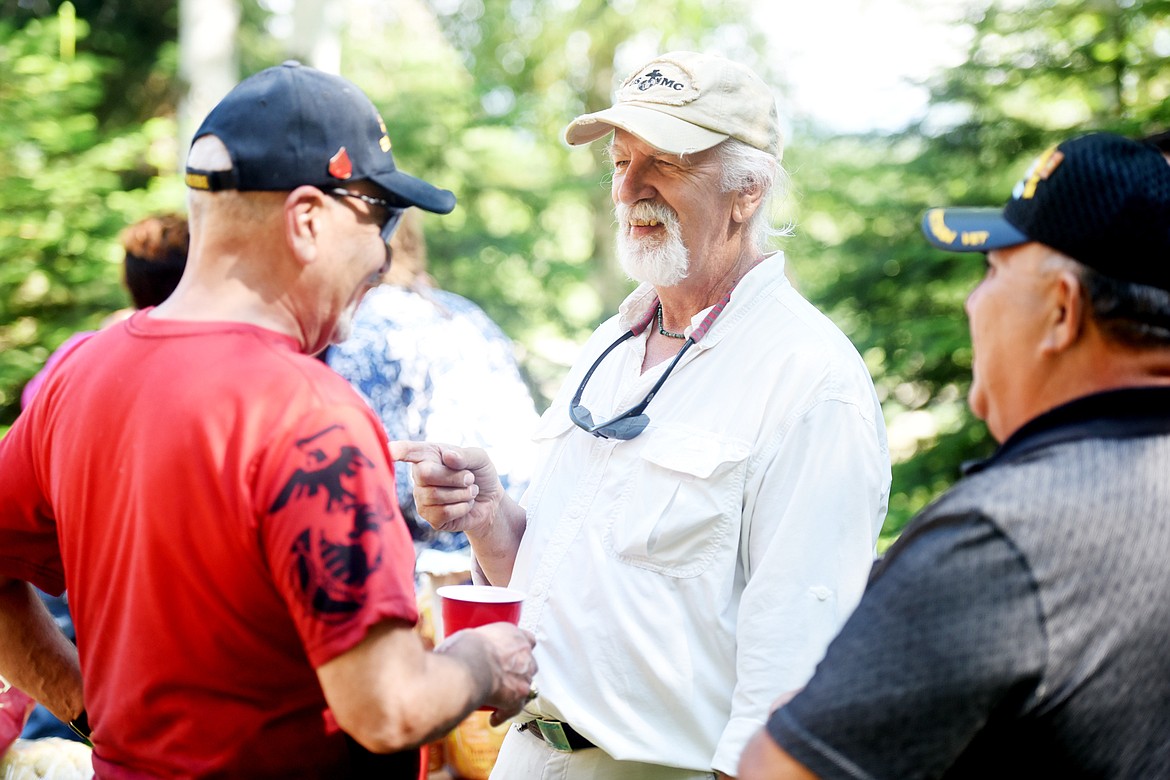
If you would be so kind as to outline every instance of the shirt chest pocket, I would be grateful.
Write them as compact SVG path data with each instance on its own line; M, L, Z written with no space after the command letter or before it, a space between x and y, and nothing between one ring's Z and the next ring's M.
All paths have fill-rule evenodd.
M735 539L727 539L739 526L744 481L750 447L746 442L714 436L703 432L675 430L663 427L649 431L639 456L623 478L619 496L611 506L604 532L604 546L609 554L630 565L675 577L699 577L708 567L720 549L736 546Z

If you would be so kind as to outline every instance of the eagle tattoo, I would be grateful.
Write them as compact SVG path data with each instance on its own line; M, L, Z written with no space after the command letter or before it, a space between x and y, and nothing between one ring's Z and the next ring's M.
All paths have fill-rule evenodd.
M367 599L366 582L383 564L381 527L389 515L362 501L346 486L364 469L373 468L375 463L349 442L344 427L334 425L295 443L305 462L295 470L278 494L269 511L274 515L294 503L312 502L325 514L345 513L349 517L348 529L336 522L313 524L297 534L292 545L293 563L290 575L303 604L319 619L328 622L341 622L360 610ZM303 517L303 507L297 513Z

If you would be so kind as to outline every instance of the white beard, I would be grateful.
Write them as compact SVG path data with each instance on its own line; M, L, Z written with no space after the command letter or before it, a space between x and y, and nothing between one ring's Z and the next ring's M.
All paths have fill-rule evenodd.
M666 206L647 202L640 202L632 206L618 203L615 212L619 226L617 234L618 259L622 268L631 279L658 287L671 287L677 285L687 277L689 266L689 254L681 236L681 228L676 214ZM629 223L631 219L640 220L655 219L666 228L665 240L646 239L642 240L635 239L629 235Z

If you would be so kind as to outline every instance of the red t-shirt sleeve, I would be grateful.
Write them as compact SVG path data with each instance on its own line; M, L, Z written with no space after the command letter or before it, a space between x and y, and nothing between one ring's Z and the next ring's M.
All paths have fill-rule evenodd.
M263 498L260 534L275 584L286 603L314 668L347 651L363 639L369 627L389 618L416 623L418 616L414 585L414 552L410 535L396 503L394 474L385 437L373 416L356 407L336 406L304 415L291 435L278 439L258 474L258 496Z
M65 583L57 536L57 525L39 479L37 458L45 455L35 447L41 412L34 409L23 413L0 441L0 576L27 581L55 596L65 591Z

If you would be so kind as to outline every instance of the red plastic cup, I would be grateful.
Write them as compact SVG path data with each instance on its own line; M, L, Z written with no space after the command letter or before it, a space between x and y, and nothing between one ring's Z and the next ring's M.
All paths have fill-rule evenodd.
M524 594L519 591L503 587L474 585L444 585L436 591L441 600L441 610L444 636L450 636L460 630L498 622L518 624Z
M442 586L435 591L440 598L444 638L460 630L498 622L518 624L524 594L519 591L501 587L463 584ZM495 707L481 706L480 711L493 711Z

